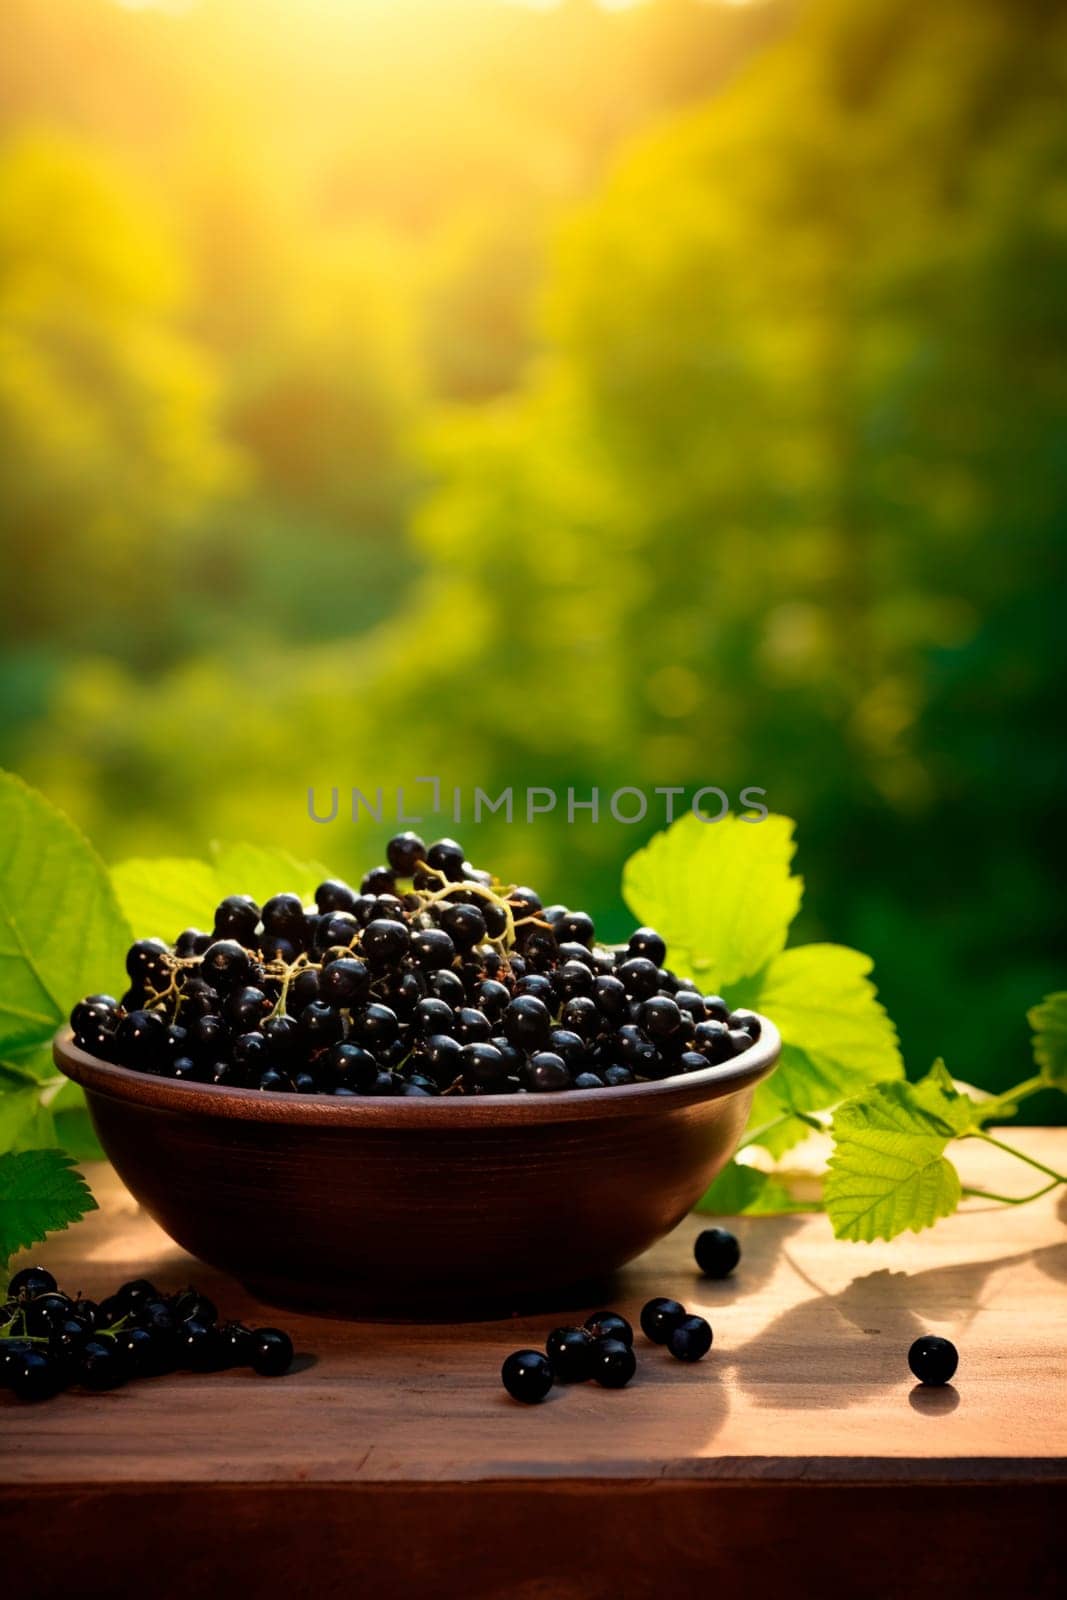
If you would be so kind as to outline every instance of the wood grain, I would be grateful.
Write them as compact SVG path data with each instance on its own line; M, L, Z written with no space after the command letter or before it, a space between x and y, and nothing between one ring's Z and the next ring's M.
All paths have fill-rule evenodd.
M282 1592L284 1573L316 1574L316 1593L349 1593L365 1562L376 1562L376 1593L550 1596L657 1593L655 1571L745 1579L749 1594L764 1592L752 1572L785 1574L816 1550L836 1582L859 1585L864 1564L891 1548L894 1576L865 1577L862 1593L904 1594L936 1581L945 1593L1053 1594L1067 1508L1067 1205L1054 1194L1018 1210L976 1202L932 1231L874 1247L835 1243L822 1216L738 1220L744 1258L734 1277L719 1285L697 1277L691 1245L704 1220L693 1217L623 1272L608 1302L633 1318L650 1294L671 1293L712 1320L716 1344L704 1363L686 1368L638 1337L639 1374L628 1390L558 1389L537 1409L512 1404L498 1385L499 1362L510 1349L536 1344L569 1313L454 1326L354 1323L274 1313L181 1253L134 1205L106 1168L89 1173L103 1210L36 1252L66 1286L98 1295L141 1273L170 1288L194 1280L229 1314L288 1326L307 1360L288 1378L271 1382L245 1374L177 1375L98 1397L73 1393L31 1410L0 1396L0 1509L5 1547L29 1561L62 1500L64 1528L100 1547L132 1538L142 1561L150 1543L181 1535L189 1559L253 1574L251 1593ZM961 1351L956 1383L943 1391L917 1390L906 1367L907 1346L923 1330L951 1336ZM996 1152L968 1144L960 1161L968 1184L1025 1193L1025 1173ZM1013 1130L1012 1140L1055 1167L1067 1161L1067 1130ZM36 1593L51 1594L51 1554ZM255 1553L267 1532L275 1561Z

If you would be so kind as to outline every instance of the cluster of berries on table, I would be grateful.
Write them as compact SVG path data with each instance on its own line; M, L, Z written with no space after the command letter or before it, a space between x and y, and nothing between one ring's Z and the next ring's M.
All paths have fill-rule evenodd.
M215 1305L194 1287L166 1295L145 1279L130 1281L100 1303L60 1292L52 1273L36 1265L16 1273L9 1284L7 1304L0 1305L0 1384L25 1401L44 1400L73 1385L96 1392L114 1389L132 1379L159 1376L181 1369L204 1373L247 1366L262 1376L281 1376L289 1370L294 1350L288 1334L273 1328L252 1329L238 1322L219 1322Z
M358 891L335 879L319 885L312 908L294 894L278 893L261 906L244 894L229 895L215 910L212 930L185 929L171 946L156 938L138 940L127 953L128 989L121 999L93 994L75 1005L71 1020L75 1043L93 1056L147 1073L192 1082L307 1094L435 1096L595 1090L704 1070L748 1051L760 1036L760 1019L694 987L665 968L666 943L653 929L639 928L621 949L596 945L594 923L586 913L544 903L534 889L505 885L467 861L462 846L446 838L427 846L415 834L402 832L387 845L388 864L367 872Z
M602 1310L592 1313L580 1327L560 1327L549 1333L544 1351L521 1349L506 1357L501 1370L502 1385L513 1398L531 1405L544 1399L555 1383L572 1384L593 1380L604 1388L620 1389L630 1382L637 1369L633 1328L626 1318L614 1311ZM712 1329L704 1318L688 1314L679 1302L663 1296L648 1301L640 1313L641 1330L652 1343L665 1345L677 1359L691 1363L702 1359L712 1345Z

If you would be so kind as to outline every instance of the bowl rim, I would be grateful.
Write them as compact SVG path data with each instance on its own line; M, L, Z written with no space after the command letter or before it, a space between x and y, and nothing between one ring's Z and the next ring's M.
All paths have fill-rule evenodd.
M597 1120L656 1110L661 1112L725 1098L766 1078L774 1069L782 1047L779 1032L770 1020L761 1016L761 1035L751 1048L728 1062L669 1078L584 1092L572 1090L539 1094L438 1097L335 1097L282 1091L265 1092L222 1085L193 1083L155 1077L89 1055L74 1044L70 1027L58 1030L53 1041L53 1057L61 1072L92 1094L160 1111L293 1126L368 1129L440 1128Z

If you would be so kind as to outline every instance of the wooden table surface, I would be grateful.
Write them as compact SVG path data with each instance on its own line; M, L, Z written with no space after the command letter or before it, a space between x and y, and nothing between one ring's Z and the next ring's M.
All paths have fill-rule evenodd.
M36 1595L57 1594L93 1561L110 1575L100 1593L131 1594L149 1568L153 1596L237 1584L250 1595L351 1595L367 1583L376 1596L643 1597L743 1579L748 1594L769 1593L801 1574L856 1594L1053 1594L1067 1554L1067 1197L1062 1192L1017 1209L976 1202L928 1232L869 1247L835 1242L821 1215L738 1219L743 1261L730 1280L713 1284L696 1275L691 1242L707 1220L693 1217L623 1273L607 1301L632 1319L652 1294L671 1294L712 1321L715 1345L703 1363L686 1367L637 1335L638 1375L625 1391L560 1387L538 1408L515 1405L498 1384L501 1358L592 1309L451 1326L350 1323L272 1312L171 1244L103 1166L88 1173L102 1210L27 1256L51 1267L62 1287L98 1297L140 1274L170 1289L195 1281L230 1315L289 1328L301 1357L293 1374L271 1382L246 1373L178 1374L94 1397L77 1391L31 1408L0 1394L0 1545L7 1574L24 1564ZM955 1384L940 1391L915 1387L905 1364L909 1343L924 1331L951 1336L961 1352ZM1027 1169L974 1142L962 1149L964 1182L999 1192L1025 1192ZM1067 1159L1067 1130L1014 1130L1013 1141L1061 1171Z

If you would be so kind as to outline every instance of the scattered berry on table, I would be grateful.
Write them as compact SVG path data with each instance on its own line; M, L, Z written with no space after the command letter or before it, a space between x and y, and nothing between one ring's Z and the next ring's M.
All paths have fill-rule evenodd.
M631 1380L636 1370L636 1357L631 1346L620 1339L612 1338L601 1338L594 1342L593 1375L596 1382L605 1388L622 1388Z
M584 1382L592 1377L595 1342L591 1333L586 1328L570 1327L560 1327L551 1332L546 1341L546 1352L558 1380L564 1383Z
M100 1059L134 1070L197 1085L301 1095L436 1097L598 1092L723 1066L759 1040L760 1018L698 991L665 968L666 942L653 928L639 928L622 948L599 946L593 921L584 911L545 903L529 886L509 886L469 862L459 842L403 832L388 842L385 865L371 867L356 888L333 878L318 885L312 905L283 890L261 904L237 888L202 918L212 931L184 927L169 944L158 938L138 940L128 951L125 994L90 994L72 1009L75 1045ZM364 1052L359 1065L337 1056L335 1046Z
M928 1335L915 1339L908 1352L908 1364L913 1374L920 1383L929 1386L941 1386L949 1382L957 1371L959 1357L956 1348L951 1341L939 1336Z
M594 1339L610 1339L617 1340L632 1347L634 1335L631 1324L619 1314L608 1310L600 1310L591 1314L585 1321L584 1326L591 1334Z
M259 1375L270 1377L281 1376L289 1370L293 1359L293 1345L288 1335L276 1328L257 1328L251 1335L250 1352L250 1364Z
M664 1297L657 1297L648 1301L641 1310L640 1317L641 1327L647 1338L658 1344L666 1344L672 1331L686 1315L685 1308L678 1301Z
M729 1275L738 1264L741 1254L739 1242L731 1232L720 1227L712 1227L701 1232L694 1243L694 1253L697 1264L704 1276L714 1279L722 1279Z
M504 1387L512 1398L527 1404L533 1404L542 1401L551 1389L554 1377L552 1365L547 1356L539 1351L525 1349L514 1352L505 1359L501 1369L501 1379Z
M691 1314L682 1317L671 1330L666 1342L670 1353L680 1361L695 1362L701 1360L711 1347L713 1340L712 1329L705 1319L697 1315Z

